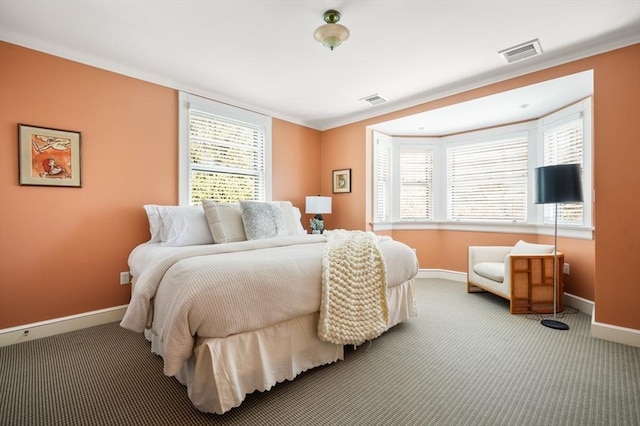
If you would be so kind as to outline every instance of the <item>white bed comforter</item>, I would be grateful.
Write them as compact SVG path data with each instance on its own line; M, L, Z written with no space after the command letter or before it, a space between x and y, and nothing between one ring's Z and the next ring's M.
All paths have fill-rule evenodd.
M319 311L321 296L322 260L326 237L322 235L304 235L214 245L198 246L167 256L150 263L137 279L131 300L121 326L139 332L149 327L162 340L165 375L175 375L192 353L196 336L205 337L222 337L258 329ZM402 243L389 240L380 243L380 249L387 264L387 286L396 286L414 277L417 272L417 262L411 249Z

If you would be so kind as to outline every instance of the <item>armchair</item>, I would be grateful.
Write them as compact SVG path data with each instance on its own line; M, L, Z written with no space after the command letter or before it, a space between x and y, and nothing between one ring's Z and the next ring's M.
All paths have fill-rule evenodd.
M469 246L468 254L467 293L488 291L510 301L510 310L511 314L534 313L553 313L553 284L554 246L534 244L519 241L514 247L506 246ZM557 282L556 311L563 311L563 272L564 257L563 253L557 253Z

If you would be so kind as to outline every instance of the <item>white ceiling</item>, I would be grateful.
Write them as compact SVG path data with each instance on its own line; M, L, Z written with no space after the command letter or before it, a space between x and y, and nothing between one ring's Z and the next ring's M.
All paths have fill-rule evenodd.
M640 42L640 0L535 1L531 0L370 0L366 1L312 0L0 0L0 39L62 57L214 99L321 130L357 121L579 58ZM333 52L314 41L313 30L323 23L322 13L332 7L343 13L340 23L348 27L352 36ZM461 123L457 113L456 127L446 126L442 115L418 122L386 124L390 133L411 134L420 126L423 132L451 133L475 123ZM541 85L525 93L510 93L507 107L481 105L482 110L466 111L464 117L478 117L481 111L506 109L524 112L510 107L527 103L533 106L526 113L532 113L540 99L556 98L565 91L554 85L551 97L540 96ZM508 65L499 51L538 38L543 54ZM377 93L390 101L374 107L359 99ZM488 99L502 101L502 96Z

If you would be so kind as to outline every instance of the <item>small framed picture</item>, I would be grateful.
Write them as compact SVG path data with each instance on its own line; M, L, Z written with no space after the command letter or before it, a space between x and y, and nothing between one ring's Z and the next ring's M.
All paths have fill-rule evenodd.
M341 169L339 170L333 170L333 193L351 193L351 169Z
M76 187L81 187L81 132L40 127L23 124L18 124L19 158L19 185Z

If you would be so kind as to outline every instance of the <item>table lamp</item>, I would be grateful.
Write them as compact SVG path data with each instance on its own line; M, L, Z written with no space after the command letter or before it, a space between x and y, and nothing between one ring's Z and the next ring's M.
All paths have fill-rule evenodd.
M331 209L332 201L331 197L319 196L306 196L306 203L305 212L308 214L314 214L315 216L309 221L312 229L312 233L322 233L324 229L324 223L322 214L331 214Z

